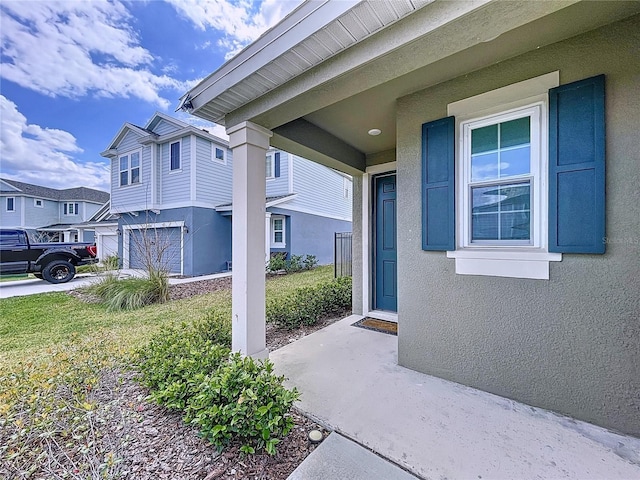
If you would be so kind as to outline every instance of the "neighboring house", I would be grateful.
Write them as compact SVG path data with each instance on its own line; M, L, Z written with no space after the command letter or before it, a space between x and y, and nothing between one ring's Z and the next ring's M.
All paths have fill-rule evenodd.
M403 366L640 436L640 329L640 211L638 206L640 109L639 2L505 2L497 1L331 2L306 2L185 95L179 106L197 116L226 125L235 159L234 182L243 188L248 213L263 201L253 190L250 173L270 144L353 175L354 313L398 322L398 361ZM234 348L255 356L265 355L263 304L263 279L250 263L234 258ZM250 220L235 232L234 241L259 249Z
M83 228L76 225L91 218L109 199L109 193L85 187L70 188L59 190L4 178L0 179L1 215L1 227L12 227L26 229L35 240L61 242L94 242L94 231L90 228Z
M160 252L160 263L171 272L191 276L220 272L230 269L232 264L231 234L232 224L232 155L227 142L204 130L187 124L161 113L156 113L144 128L126 122L102 155L111 160L111 218L95 229L98 237L113 245L116 239L123 268L144 268L154 255L156 263ZM281 251L290 254L315 254L321 263L331 263L333 256L333 232L351 231L351 178L338 172L280 151L270 151L266 156L266 198L268 208L264 221L269 227L269 247L262 249L265 259L269 252Z

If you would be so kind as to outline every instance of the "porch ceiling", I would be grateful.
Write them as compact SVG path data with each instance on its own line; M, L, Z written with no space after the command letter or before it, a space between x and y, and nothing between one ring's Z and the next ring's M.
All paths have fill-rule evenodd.
M466 2L452 2L436 0L413 10L400 19L380 27L372 34L300 73L286 72L277 61L269 67L273 74L287 75L280 84L266 89L256 97L239 104L230 105L223 118L211 111L224 103L223 95L197 105L192 114L229 125L249 120L274 131L272 145L349 173L364 169L367 155L394 149L396 140L396 100L406 95L535 49L582 33L640 12L640 1L597 2L591 1L517 2L473 0ZM376 137L366 134L373 127L383 132ZM280 56L279 61L290 57L288 52Z

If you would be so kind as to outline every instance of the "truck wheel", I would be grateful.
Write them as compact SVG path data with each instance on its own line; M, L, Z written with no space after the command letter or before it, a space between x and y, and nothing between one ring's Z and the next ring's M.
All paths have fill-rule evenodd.
M56 284L68 282L70 280L75 276L75 266L66 260L56 260L47 264L42 271L42 275L45 280L51 283Z

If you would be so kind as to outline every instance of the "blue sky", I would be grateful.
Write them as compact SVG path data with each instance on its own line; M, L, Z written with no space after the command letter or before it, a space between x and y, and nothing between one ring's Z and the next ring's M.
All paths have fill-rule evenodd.
M107 160L99 155L126 121L143 127L157 110L199 126L210 125L182 113L174 113L180 96L296 7L300 0L167 0L131 1L75 0L53 1L3 0L0 6L1 63L0 68L0 176L55 188L85 186L109 190ZM220 136L225 130L217 127L214 132Z

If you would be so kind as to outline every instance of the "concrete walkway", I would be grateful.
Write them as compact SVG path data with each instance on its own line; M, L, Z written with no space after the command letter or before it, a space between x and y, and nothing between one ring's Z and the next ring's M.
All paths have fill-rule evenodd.
M640 439L617 434L598 427L471 388L406 369L397 365L397 337L350 326L361 317L352 316L270 353L277 372L289 378L287 384L298 388L302 395L299 407L317 420L425 479L573 479L588 480L640 479ZM360 478L326 476L322 469L316 469L314 474L307 472L305 479L342 478ZM352 463L348 455L334 451L333 463ZM368 460L362 459L364 469Z
M0 282L0 298L7 298L11 297L72 290L90 285L99 280L100 275L92 274L79 274L70 281L66 283L58 284L52 284L43 280L37 279L29 279L13 281ZM169 278L169 284L178 284L223 277L232 275L230 271L221 273L197 277L179 278ZM115 271L121 278L145 276L145 271L128 269Z

